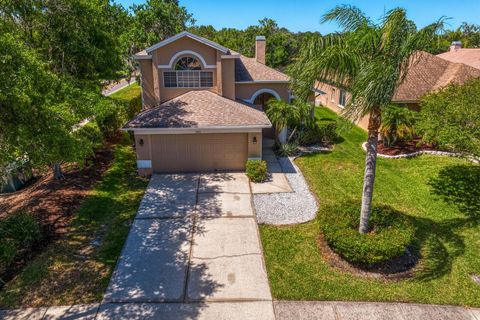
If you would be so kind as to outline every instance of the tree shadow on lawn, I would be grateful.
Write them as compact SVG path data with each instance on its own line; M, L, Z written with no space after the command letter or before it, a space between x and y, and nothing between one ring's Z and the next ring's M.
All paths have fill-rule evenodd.
M418 243L418 249L421 250L422 261L418 267L417 279L424 280L429 280L441 276L450 272L455 259L464 254L466 245L463 236L459 234L463 229L478 226L480 219L480 166L470 165L455 165L444 168L440 171L437 176L430 179L429 184L433 195L438 197L448 204L456 206L465 216L446 220L440 222L424 218L413 218L414 222L418 229L417 235Z

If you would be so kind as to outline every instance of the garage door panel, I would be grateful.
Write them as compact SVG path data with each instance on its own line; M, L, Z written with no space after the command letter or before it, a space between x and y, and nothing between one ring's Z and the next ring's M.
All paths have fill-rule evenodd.
M178 172L201 171L226 170L243 170L247 159L247 151L248 135L245 133L232 133L230 134L197 134L175 135L152 135L152 164L154 172Z

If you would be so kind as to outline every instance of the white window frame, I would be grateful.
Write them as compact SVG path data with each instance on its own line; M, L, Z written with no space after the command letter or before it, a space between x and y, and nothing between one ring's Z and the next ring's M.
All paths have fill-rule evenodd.
M163 79L164 83L163 84L164 88L188 88L192 89L197 88L195 89L202 88L212 88L214 85L214 77L212 71L198 70L171 70L163 72ZM202 86L201 73L211 73L212 82L210 86ZM166 73L175 74L175 80L176 86L167 86L165 81ZM186 82L189 84L186 86L179 86L179 74L182 74L182 78L186 76L188 80L183 80L184 84ZM193 86L192 83L198 81L198 86ZM189 80L194 80L190 83Z
M336 89L334 88L332 88L331 95L331 102L334 102L335 104L336 100Z
M339 99L338 106L341 108L345 108L347 101L347 92L345 90L341 89L340 88L339 95ZM342 105L342 103L342 94L343 92L344 100Z

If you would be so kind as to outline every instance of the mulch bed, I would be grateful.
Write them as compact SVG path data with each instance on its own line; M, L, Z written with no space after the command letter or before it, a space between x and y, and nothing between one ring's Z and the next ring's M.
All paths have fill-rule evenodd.
M415 273L415 266L418 265L419 255L408 252L401 256L385 263L379 264L374 267L368 268L350 263L331 249L327 242L323 239L322 235L318 235L317 242L322 258L331 266L343 272L366 278L371 278L397 281L413 277Z
M46 229L50 237L57 237L66 232L71 221L75 213L78 209L82 201L88 194L93 185L100 179L102 175L109 167L113 159L113 145L118 142L120 137L115 137L109 141L90 158L86 161L88 165L81 169L76 164L63 165L62 168L66 179L54 180L51 170L36 179L24 188L14 193L0 195L0 219L5 217L10 214L20 211L25 211L35 215Z
M381 154L393 156L398 155L410 154L416 152L424 150L430 150L434 151L436 149L429 145L420 142L420 138L416 138L410 141L402 141L398 142L393 146L389 146L391 147L386 146L380 141L377 148L377 152Z

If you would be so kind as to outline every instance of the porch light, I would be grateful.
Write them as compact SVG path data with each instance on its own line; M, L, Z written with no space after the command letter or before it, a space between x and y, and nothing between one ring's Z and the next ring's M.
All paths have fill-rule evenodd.
M139 145L142 146L144 145L144 140L142 139L139 140Z
M253 136L253 142L252 140L253 144L255 144L257 143L257 137L255 136Z

